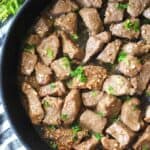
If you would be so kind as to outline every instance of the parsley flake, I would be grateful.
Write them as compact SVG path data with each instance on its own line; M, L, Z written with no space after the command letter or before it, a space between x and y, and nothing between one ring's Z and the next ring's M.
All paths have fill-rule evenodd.
M97 112L97 113L100 117L104 117L105 115L105 113L101 112Z
M51 90L55 89L56 88L56 84L54 83L50 83L50 85L49 85Z
M123 10L127 8L128 8L128 4L118 3L116 6L117 9Z
M98 141L102 139L101 138L104 136L102 134L98 133L93 133L94 136Z
M49 147L53 149L51 150L57 150L58 148L58 146L54 141L50 141L49 145L51 146Z
M114 88L111 86L109 86L106 92L109 94L114 94Z
M93 97L96 97L98 93L96 92L98 91L93 91L91 92Z
M150 92L148 90L146 93L146 96L150 97L148 96L150 96Z
M47 50L47 57L51 58L52 60L54 58L54 54L53 49L52 51L49 47Z
M76 34L72 34L71 37L73 41L77 41L79 38L80 37Z
M64 121L68 119L68 115L66 114L61 114L60 118Z
M44 108L50 107L50 105L48 101L46 100L45 99L43 104Z
M62 61L64 68L69 68L70 66L70 62L68 58L67 57L63 57L62 60Z
M125 52L121 52L118 57L118 62L124 61L126 59L127 55L127 53Z

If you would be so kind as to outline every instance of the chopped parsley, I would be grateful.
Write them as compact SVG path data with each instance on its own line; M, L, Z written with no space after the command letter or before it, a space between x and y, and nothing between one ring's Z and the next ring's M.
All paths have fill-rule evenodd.
M128 8L128 4L118 3L116 6L117 9L123 10L127 8Z
M76 34L71 34L71 37L73 41L77 41L79 38L80 37Z
M146 96L150 97L148 96L150 96L150 92L146 91Z
M105 113L101 112L97 112L97 113L100 117L104 117L105 115Z
M136 32L140 31L140 24L138 20L135 20L134 22L129 19L127 19L124 23L124 28L128 30L132 30Z
M49 141L51 142L49 144L51 149L53 150L57 150L58 149L58 145L53 141Z
M120 120L120 116L119 118L118 115L114 114L116 115L112 115L109 121L111 124Z
M44 108L50 107L51 106L47 100L44 100L43 107L44 105Z
M134 111L138 109L138 106L136 105L132 105L132 110Z
M55 89L56 88L56 84L54 83L50 83L49 85L51 90Z
M109 94L114 94L114 88L111 86L109 86L106 92Z
M49 129L54 131L55 129L56 131L56 126L53 125L49 125L48 127Z
M26 43L24 47L24 51L27 52L33 52L35 47L35 45L33 45Z
M66 114L61 114L60 118L64 121L68 119L68 115Z
M121 52L118 57L118 62L124 61L126 59L127 55L127 53L125 52Z
M0 22L2 22L6 21L9 16L11 15L15 15L16 13L19 9L21 5L24 1L25 0L0 0Z
M82 66L78 66L74 71L71 71L70 76L75 78L79 79L80 82L86 82L87 81L87 77L85 76L83 67Z
M94 91L91 92L93 97L96 97L98 94L98 92L94 90Z
M147 144L143 144L145 145L142 145L142 150L149 150L149 146Z
M104 136L102 134L98 133L93 133L94 136L98 141L102 139L101 138Z
M67 57L63 57L62 60L62 61L64 68L69 68L70 66L70 61Z
M49 47L47 50L47 57L51 58L52 60L54 58L54 54L53 49L52 51Z
M77 135L80 130L81 132L81 128L78 123L76 123L72 125L73 139L75 142L78 138L78 135Z

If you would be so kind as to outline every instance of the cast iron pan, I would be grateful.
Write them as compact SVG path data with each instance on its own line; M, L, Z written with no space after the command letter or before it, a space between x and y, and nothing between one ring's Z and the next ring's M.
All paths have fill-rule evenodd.
M19 90L17 84L17 69L21 52L21 48L22 42L29 29L32 25L36 17L40 15L40 12L52 1L50 0L26 0L26 1L23 6L23 7L14 20L9 31L7 36L5 40L5 43L1 52L0 53L0 99L2 99L7 115L14 131L21 142L27 149L28 150L45 150L49 149L47 145L46 145L44 141L42 141L40 137L33 127L21 103L21 98L19 94Z

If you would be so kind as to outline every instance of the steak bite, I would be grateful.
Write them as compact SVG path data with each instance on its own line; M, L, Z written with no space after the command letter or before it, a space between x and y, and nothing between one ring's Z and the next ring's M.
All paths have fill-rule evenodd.
M90 7L101 8L102 2L102 0L76 0L79 4L81 7Z
M105 81L103 85L103 91L107 92L109 94L118 96L127 95L133 95L135 93L135 89L134 88L128 79L123 76L119 75L112 75L108 77Z
M138 150L142 149L143 150L144 148L148 148L146 149L149 150L150 148L150 126L148 126L143 133L139 138L135 144L134 144L133 148L134 150Z
M115 61L118 53L120 49L122 43L121 40L116 39L116 40L109 43L107 45L104 50L100 53L96 59L105 63L109 63L113 64Z
M107 124L107 119L104 117L99 116L99 115L94 112L90 110L86 110L81 114L80 119L80 125L83 127L93 131L93 132L102 133L104 128L105 128L106 122Z
M145 122L150 123L150 106L149 104L146 108L146 110L144 120Z
M60 44L59 40L56 34L53 34L43 39L40 45L38 46L37 51L41 58L44 64L48 66L49 65L50 65L52 61L56 58L57 55L59 50Z
M96 107L96 109L97 113L103 117L105 116L110 117L108 116L112 116L116 115L115 116L120 112L121 108L121 100L118 98L112 95L111 95L104 93L103 94L100 99Z
M27 52L23 52L22 54L21 65L21 73L25 75L29 75L27 76L31 75L31 74L34 70L34 68L37 62L37 55Z
M129 5L128 3L127 11L130 15L132 17L136 17L140 15L143 11L146 6L148 6L148 4L150 4L149 0L129 0Z
M122 59L119 63L117 67L118 71L125 75L125 76L132 77L136 76L140 71L142 67L142 65L140 61L137 57L130 55L126 55L123 61Z
M28 112L31 120L33 124L40 124L44 116L44 111L43 111L41 103L39 99L38 94L28 83L24 82L22 86L22 90L25 95L26 95L27 99L28 107L27 105L28 109Z
M61 113L61 118L64 124L68 125L72 123L73 123L73 122L77 117L80 110L81 104L80 92L78 90L74 89L70 91L66 97L65 100Z
M136 56L140 56L149 52L150 52L150 44L146 44L145 42L141 41L137 42L138 43L134 42L129 42L123 45L122 50L124 52L131 55Z
M63 57L61 58L60 58L56 60L53 62L52 61L51 67L54 72L55 72L56 76L59 80L63 80L68 78L70 74L71 70L71 67L69 59L67 57Z
M57 97L58 98L46 96L42 101L43 107L45 111L45 116L43 120L43 123L49 125L59 125L61 122L60 115L63 103L63 100L62 99Z
M94 136L89 139L80 143L80 144L74 146L73 148L76 150L94 150L98 144L99 142Z
M107 137L103 137L101 140L102 145L105 150L121 150L120 145L115 139L112 139Z
M129 129L121 122L118 121L114 123L106 129L106 133L110 135L116 139L119 143L121 148L126 148L126 147L131 141L134 135L134 133Z
M49 95L56 96L64 96L66 92L66 89L63 83L59 81L57 81L52 83L51 83L40 87L39 91L39 95L42 97Z
M45 17L40 17L40 18L36 24L35 23L34 29L37 34L42 38L46 35L47 35L48 31L50 31L52 27L52 21L49 20Z
M142 26L141 29L141 34L143 39L149 44L150 44L150 24L146 24Z
M76 13L71 12L65 15L62 15L59 17L55 19L55 21L54 25L59 27L63 30L69 33L73 33L72 34L77 32L77 17Z
M83 92L82 94L82 98L83 104L87 107L93 107L97 105L100 100L101 102L101 99L103 95L103 93L97 90L93 90L91 91Z
M37 35L39 34L31 34L27 39L27 43L32 46L34 47L35 46L39 45L39 44L41 40L41 38Z
M50 8L50 14L54 15L55 16L66 13L73 11L75 11L79 9L78 5L72 0L58 0L55 4L51 10Z
M108 2L107 7L105 13L104 23L106 24L110 24L110 23L122 21L124 16L124 9L119 9L116 7L120 4L117 2Z
M84 51L83 50L79 48L79 46L69 39L69 38L65 32L61 31L58 33L60 33L62 40L63 53L68 55L70 58L71 59L73 59L82 60L84 56Z
M136 93L138 94L142 94L143 92L146 88L150 80L150 60L146 60L142 67L142 68L139 74L133 78L132 77L132 81L134 84L136 89Z
M150 7L148 7L148 8L144 10L143 15L145 18L150 19Z
M130 39L130 40L132 39L136 39L138 38L140 34L139 25L139 20L137 19L128 19L123 22L115 24L113 24L110 26L110 30L112 33L112 35L114 35L118 37Z
M81 68L81 70L84 71L80 74L79 74L76 76L71 80L71 84L72 88L85 89L95 89L100 90L102 87L103 83L107 76L107 70L105 68L98 66L88 65Z
M50 68L43 64L38 62L35 67L35 71L36 79L38 83L38 84L43 85L49 83L52 79L52 72Z
M104 27L103 29L103 24L97 10L94 8L82 8L79 12L80 15L83 20L83 21L87 27L90 33L91 34L93 35L103 31Z
M139 99L135 98L131 98L130 100L124 102L124 103L121 110L121 121L128 127L132 130L135 131L139 131L144 124L142 120L141 111L138 107L139 107L140 103Z
M105 44L110 41L111 37L111 36L110 32L103 31L105 32L102 32L96 35L90 36L88 40L87 41L85 50L86 52L83 62L85 63L90 60L91 57L97 53L101 51L104 45Z

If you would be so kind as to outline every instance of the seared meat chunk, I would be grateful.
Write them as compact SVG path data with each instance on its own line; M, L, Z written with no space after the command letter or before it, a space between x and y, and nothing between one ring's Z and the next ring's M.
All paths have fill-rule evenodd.
M58 147L59 150L68 150L72 149L72 147L80 142L83 138L88 136L88 134L87 130L82 130L76 133L78 134L75 135L72 129L65 128L61 128L54 130L52 130L48 128L47 127L44 131L44 134L45 138L52 139L56 140Z
M79 13L85 24L89 30L90 34L96 34L103 31L103 25L100 17L97 10L94 8L82 8L79 12Z
M105 24L109 24L114 22L118 22L123 20L124 12L124 10L122 9L118 9L117 6L118 5L120 4L116 2L108 2L107 8L105 12L105 16L104 21Z
M107 137L103 137L101 140L102 145L105 150L121 150L120 145L115 139L111 139Z
M102 117L107 116L112 116L116 115L120 112L121 108L121 100L118 98L112 95L111 95L104 93L103 94L100 99L97 105L96 110L98 114L102 115Z
M97 60L99 60L106 63L111 63L112 65L115 61L118 53L120 49L122 43L121 40L116 39L116 40L109 43L107 45L103 51L98 55Z
M78 77L75 77L73 78L71 83L72 87L72 88L87 89L95 89L100 90L102 87L103 83L107 76L107 70L104 68L99 66L87 65L88 66L84 66L83 69L84 74L86 78L85 78L86 80L85 81L81 81Z
M49 95L58 96L62 96L66 93L66 89L63 83L59 81L58 81L51 83L47 85L45 85L41 87L40 86L39 95L42 97Z
M143 25L141 28L141 34L143 39L149 44L150 44L150 24L145 24L147 25Z
M78 5L72 0L58 0L51 10L50 11L51 14L55 16L58 15L66 13L73 11L79 10L77 9L79 8Z
M149 8L145 9L143 13L143 16L148 19L150 19L150 6Z
M129 2L128 6L127 11L130 15L130 16L135 17L139 16L143 11L144 9L148 4L149 3L150 5L150 1L148 0L129 0Z
M28 37L27 42L28 44L32 46L37 46L40 42L41 41L40 37L36 34L32 34Z
M38 84L43 85L49 83L51 81L52 77L51 74L52 76L52 72L50 68L45 65L41 63L37 63L35 67L36 79L38 83Z
M24 82L22 86L22 90L25 95L26 95L28 104L28 112L31 120L33 124L40 124L40 123L42 120L44 116L44 112L41 105L38 95L38 94L28 83Z
M92 107L96 106L99 101L100 101L102 96L103 96L103 93L97 90L92 90L94 91L83 92L82 95L82 100L84 105L88 107Z
M43 98L42 102L45 112L45 116L43 120L43 123L49 125L59 125L61 122L60 118L61 110L63 104L63 100L57 97L58 98L52 97L46 96L48 97L44 97L44 100Z
M31 75L31 74L33 71L37 61L37 55L27 52L23 52L21 62L21 73L25 75Z
M136 43L134 42L129 42L126 44L124 44L122 48L123 52L124 52L131 55L138 56L142 55L146 53L150 52L150 44L146 44L145 42L141 41L140 41Z
M124 124L132 130L135 131L139 131L144 124L142 120L141 111L138 107L139 107L140 103L139 99L135 98L132 98L127 101L125 101L122 107L121 114L121 119Z
M80 122L81 126L88 129L94 131L92 132L102 133L104 128L105 128L106 122L107 124L107 119L105 117L101 117L97 114L94 112L90 110L86 110L81 114L80 118Z
M83 61L85 63L90 60L91 57L100 51L101 51L105 43L109 42L111 38L111 36L110 32L105 32L107 31L103 32L102 32L96 35L90 36L86 44L86 48L84 49L86 49L86 53Z
M94 150L99 142L94 136L89 139L80 143L80 144L74 146L73 148L76 150Z
M77 17L76 13L71 13L73 12L69 13L65 15L63 15L55 19L55 21L54 25L59 27L63 30L69 33L76 33L77 29Z
M130 77L133 77L139 73L142 67L142 65L140 61L137 57L130 55L126 55L124 59L125 60L121 60L118 65L117 67L118 71L119 71L123 74Z
M83 7L92 7L101 8L102 2L102 0L75 0Z
M84 51L83 50L79 48L79 46L69 39L69 38L65 32L61 31L60 34L62 38L63 49L63 53L68 55L71 59L75 59L79 60L83 59L84 55Z
M105 81L103 85L103 91L105 91L109 94L118 96L125 95L133 95L135 92L134 86L133 88L132 85L128 79L123 76L119 75L112 75L108 77Z
M145 116L144 121L148 123L150 123L150 106L149 104L146 108Z
M123 122L118 121L114 123L106 129L106 133L110 134L110 135L116 139L119 143L121 148L125 148L131 141L134 135L135 134L122 123Z
M52 27L52 21L51 21L44 17L40 17L40 18L36 24L35 23L34 29L35 31L41 38L45 36Z
M81 103L80 92L78 90L74 89L70 91L66 97L65 100L62 110L61 114L62 118L61 118L66 125L73 123L73 122L76 118L80 110Z
M146 88L150 80L150 60L146 60L146 61L143 65L141 70L139 74L132 79L132 83L133 81L136 89L136 93L138 94L142 94L142 93Z
M66 57L61 57L63 58L59 58L59 59L54 61L51 65L52 71L53 69L58 79L63 80L68 78L70 74L71 70L70 62L68 58Z
M37 51L39 54L41 58L45 65L50 65L51 63L56 57L58 53L59 47L60 45L59 40L56 34L53 34L43 39L40 45L38 46Z
M140 20L136 19L131 19L129 20L130 19L126 20L123 22L115 24L112 24L110 27L110 31L113 33L111 34L122 38L133 39L137 39L139 36L140 32L133 28L128 27L129 22L131 24L139 24L138 21Z
M143 133L142 136L140 136L138 140L133 147L134 150L142 150L140 149L145 150L149 150L150 148L150 126L148 126Z

